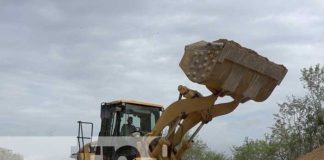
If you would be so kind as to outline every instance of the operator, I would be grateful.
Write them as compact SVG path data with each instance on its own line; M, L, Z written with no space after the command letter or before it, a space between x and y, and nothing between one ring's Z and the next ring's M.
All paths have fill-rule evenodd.
M132 133L136 131L136 127L131 123L133 123L133 119L132 117L128 117L127 122L127 124L125 124L122 126L121 133L122 136L128 136L132 134Z

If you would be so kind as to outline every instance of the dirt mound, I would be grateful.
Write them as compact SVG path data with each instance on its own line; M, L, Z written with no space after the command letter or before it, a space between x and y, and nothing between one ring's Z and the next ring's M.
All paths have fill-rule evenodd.
M311 152L304 155L298 158L298 160L324 160L324 146L323 146L321 147L320 147L316 149Z

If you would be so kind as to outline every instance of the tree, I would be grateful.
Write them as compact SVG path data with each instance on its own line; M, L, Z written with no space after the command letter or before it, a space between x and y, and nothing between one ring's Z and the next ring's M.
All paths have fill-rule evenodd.
M285 103L279 104L279 113L274 115L276 121L274 127L272 127L272 141L278 144L279 148L277 150L276 154L278 158L283 159L291 160L295 159L301 155L311 151L316 148L324 144L324 128L323 111L322 106L324 99L324 67L320 67L320 65L315 65L317 66L301 69L302 75L300 79L304 85L304 87L307 91L305 96L301 97L297 97L293 96L289 97Z
M12 152L12 151L2 148L0 148L0 160L23 160L23 157L20 155Z
M234 160L262 159L267 160L294 160L301 155L305 154L322 145L324 145L324 111L323 107L324 97L324 67L321 67L319 64L308 68L305 68L301 70L302 75L300 79L306 91L305 96L297 97L293 95L287 98L287 100L279 105L279 112L274 115L275 123L271 129L272 131L270 135L266 135L265 140L251 140L246 138L242 146L237 147L233 147Z
M243 145L239 146L234 146L233 149L233 159L238 160L258 160L260 159L265 160L273 160L277 158L275 158L275 154L277 147L277 145L271 142L271 140L267 135L265 139L266 140L254 140L247 138L245 138Z
M220 153L218 153L209 149L206 143L204 143L201 139L197 138L195 138L194 142L192 145L192 147L187 150L184 154L182 158L182 159L187 160L222 160L226 160L228 159L224 154ZM184 138L184 139L188 139L190 135L186 135Z

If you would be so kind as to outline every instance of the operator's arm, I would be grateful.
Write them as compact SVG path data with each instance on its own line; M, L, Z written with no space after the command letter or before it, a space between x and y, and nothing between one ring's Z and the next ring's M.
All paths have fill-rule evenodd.
M134 133L136 131L136 127L134 125L130 125L128 129L129 129L128 132L128 134Z

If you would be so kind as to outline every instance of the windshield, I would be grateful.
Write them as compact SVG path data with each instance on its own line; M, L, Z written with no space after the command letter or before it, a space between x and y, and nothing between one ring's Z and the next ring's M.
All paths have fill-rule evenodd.
M121 130L120 132L122 136L128 136L132 133L136 131L140 132L143 135L149 132L154 128L155 124L159 117L159 108L142 106L138 105L130 104L126 104L126 108L121 121Z
M156 107L151 107L133 104L127 104L123 106L122 105L108 106L102 108L101 119L102 117L102 123L101 127L100 136L129 136L135 132L139 132L142 136L149 132L153 129L156 123L159 118L161 109Z

